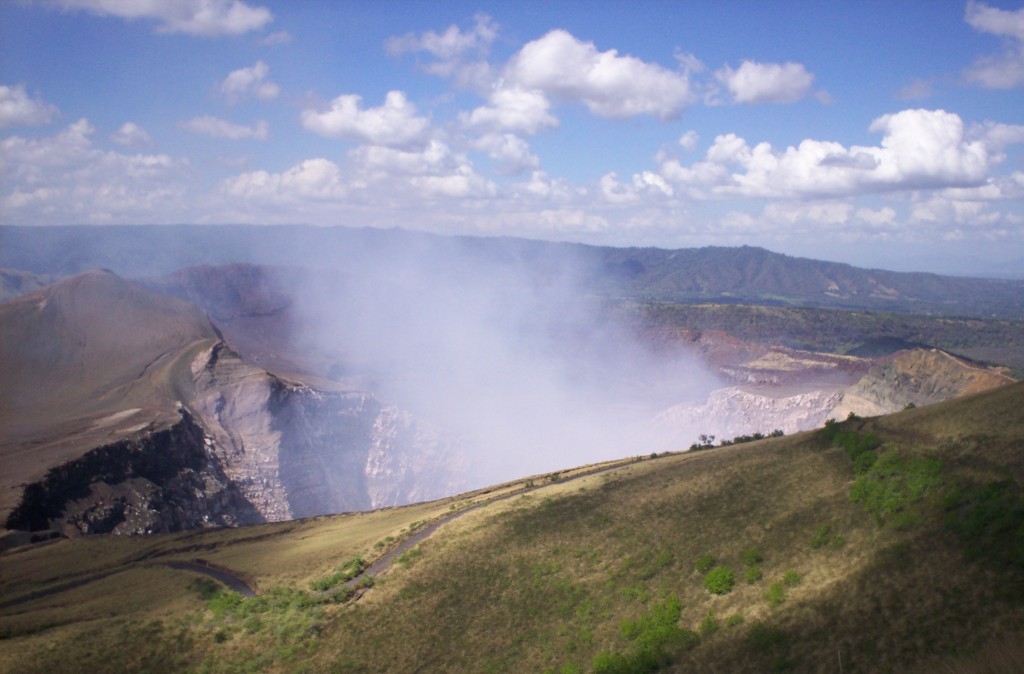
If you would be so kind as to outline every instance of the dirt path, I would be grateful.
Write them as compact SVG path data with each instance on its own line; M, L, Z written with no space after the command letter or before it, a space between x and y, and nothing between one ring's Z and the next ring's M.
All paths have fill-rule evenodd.
M239 576L230 570L222 567L216 567L204 560L196 560L194 561L172 561L164 562L163 565L174 569L190 571L205 575L218 581L227 586L232 590L246 597L256 597L257 591Z

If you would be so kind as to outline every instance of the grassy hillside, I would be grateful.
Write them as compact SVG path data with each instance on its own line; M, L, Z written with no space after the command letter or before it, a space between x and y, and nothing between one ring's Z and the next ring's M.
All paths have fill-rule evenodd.
M576 480L569 474L531 480L540 489L519 493L519 483L458 499L384 511L230 530L182 533L165 537L64 541L0 554L0 669L7 671L180 671L725 672L1012 672L1024 667L1024 452L1024 386L1019 383L970 398L914 409L887 417L830 424L825 430L686 454L646 458ZM336 602L309 589L358 556L372 560L424 522L501 493L513 495L455 519L407 552L356 599ZM159 565L165 560L196 557L234 570L260 588L260 597L244 599L195 574ZM30 593L91 577L93 581L33 600Z

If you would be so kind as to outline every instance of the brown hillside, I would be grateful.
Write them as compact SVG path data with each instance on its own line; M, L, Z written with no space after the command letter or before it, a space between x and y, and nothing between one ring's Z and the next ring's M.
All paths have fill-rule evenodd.
M107 271L93 271L52 284L0 306L0 372L4 372L0 396L0 457L4 466L0 486L0 515L13 505L17 485L38 477L49 467L105 442L113 441L149 425L176 420L175 393L168 385L165 369L184 348L200 340L217 339L217 333L201 309L182 301L146 290Z

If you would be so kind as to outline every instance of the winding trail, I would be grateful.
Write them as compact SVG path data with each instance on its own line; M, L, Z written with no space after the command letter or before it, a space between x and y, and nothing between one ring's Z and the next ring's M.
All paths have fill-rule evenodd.
M204 560L199 559L192 561L169 561L161 564L174 569L191 571L205 575L224 584L232 590L246 597L253 597L257 596L256 590L240 577L230 570L223 567L215 566Z

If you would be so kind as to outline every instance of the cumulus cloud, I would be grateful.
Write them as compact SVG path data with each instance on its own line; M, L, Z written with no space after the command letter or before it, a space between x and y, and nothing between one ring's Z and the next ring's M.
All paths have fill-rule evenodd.
M471 112L461 114L461 120L468 126L489 128L502 131L516 131L532 135L547 127L558 126L558 121L549 111L550 103L544 93L538 90L527 90L517 87L499 87L492 92L489 98L490 105L478 107Z
M985 142L967 137L962 120L958 115L940 110L913 109L882 116L873 121L868 130L884 135L879 147L846 147L836 142L807 139L780 152L764 142L752 147L738 135L728 134L718 136L702 161L685 168L676 160L663 162L660 173L671 183L698 188L701 196L728 195L758 197L819 196L837 196L898 190L932 189L975 186L985 182L993 157Z
M694 149L699 141L699 136L695 131L691 130L681 135L677 141L680 146L689 151Z
M182 33L206 37L241 34L261 29L273 20L272 12L263 7L255 7L238 0L152 0L136 1L114 0L50 0L45 4L68 10L85 10L100 16L114 16L128 20L148 19L158 21L158 33Z
M249 139L264 140L268 137L268 124L260 119L251 126L238 125L209 115L205 115L180 123L182 128L192 133L217 138L233 140L245 140Z
M128 121L124 123L116 132L112 133L109 137L112 142L127 147L134 147L145 146L151 144L152 140L147 131L133 122Z
M347 195L348 190L343 179L341 170L337 164L325 158L314 158L305 160L281 173L269 173L264 170L244 173L224 181L221 188L224 193L232 197L261 202L282 202L289 204L306 200L341 200Z
M490 67L485 58L490 46L498 35L498 26L486 15L480 14L475 17L474 27L464 31L455 25L450 26L442 33L428 31L421 34L409 33L403 36L389 38L385 43L385 49L390 54L396 56L408 53L425 52L437 59L423 67L426 72L442 77L454 79L459 86L487 87L490 76Z
M986 88L1001 89L1010 89L1024 85L1024 8L1013 11L998 9L983 3L971 1L967 5L965 13L965 21L977 31L1007 38L1000 53L978 58L965 73L967 80Z
M278 173L261 170L245 172L221 182L220 192L238 212L248 215L263 207L272 209L267 217L294 221L296 212L317 222L330 222L340 208L366 207L372 209L374 218L388 218L395 209L422 209L425 199L465 199L494 195L496 188L490 181L476 173L468 159L437 139L428 141L422 149L416 150L374 145L362 145L348 152L348 161L340 165L325 158L308 159ZM406 226L417 226L406 222Z
M419 35L409 33L400 37L389 38L385 43L386 50L393 55L399 55L410 52L426 51L439 59L444 63L450 63L459 59L468 53L485 52L497 35L498 27L487 15L476 15L474 27L467 31L462 31L457 25L451 25L441 34L429 30Z
M188 163L163 154L125 154L97 149L90 139L96 129L82 118L52 137L30 139L14 136L0 140L0 158L3 177L3 193L0 199L0 211L6 223L58 224L81 223L181 221L184 196L188 179Z
M802 64L789 62L783 64L771 63L762 63L746 60L736 69L727 66L715 72L715 78L726 87L735 103L751 104L768 103L794 103L808 94L815 78Z
M277 84L266 79L270 67L264 61L258 61L253 66L232 71L220 85L220 92L230 101L234 102L242 98L251 96L264 100L269 100L277 97L280 92L280 88Z
M407 100L402 91L389 91L383 105L375 108L360 109L361 95L340 95L332 101L329 109L321 112L309 109L302 112L301 121L305 129L329 138L361 140L375 145L406 145L423 139L429 126L429 119L416 116L415 106Z
M356 148L349 153L357 181L367 198L436 197L468 197L494 195L497 189L492 182L476 173L471 163L464 154L453 152L447 144L433 138L420 150L411 150L392 147L366 145Z
M651 115L665 119L677 117L692 98L688 76L630 56L620 56L616 50L599 51L592 42L583 42L564 30L553 30L537 40L528 43L509 61L505 79L527 90L538 90L561 100L582 103L594 114L610 118L625 118L640 115Z
M0 85L0 128L6 128L12 126L35 126L47 124L54 120L59 113L56 107L37 97L32 99L27 93L23 84L19 84L14 86Z
M472 144L475 149L485 152L498 163L501 172L509 174L522 172L526 170L539 167L540 161L538 157L531 152L529 144L524 140L513 134L507 133L489 133L475 140Z

